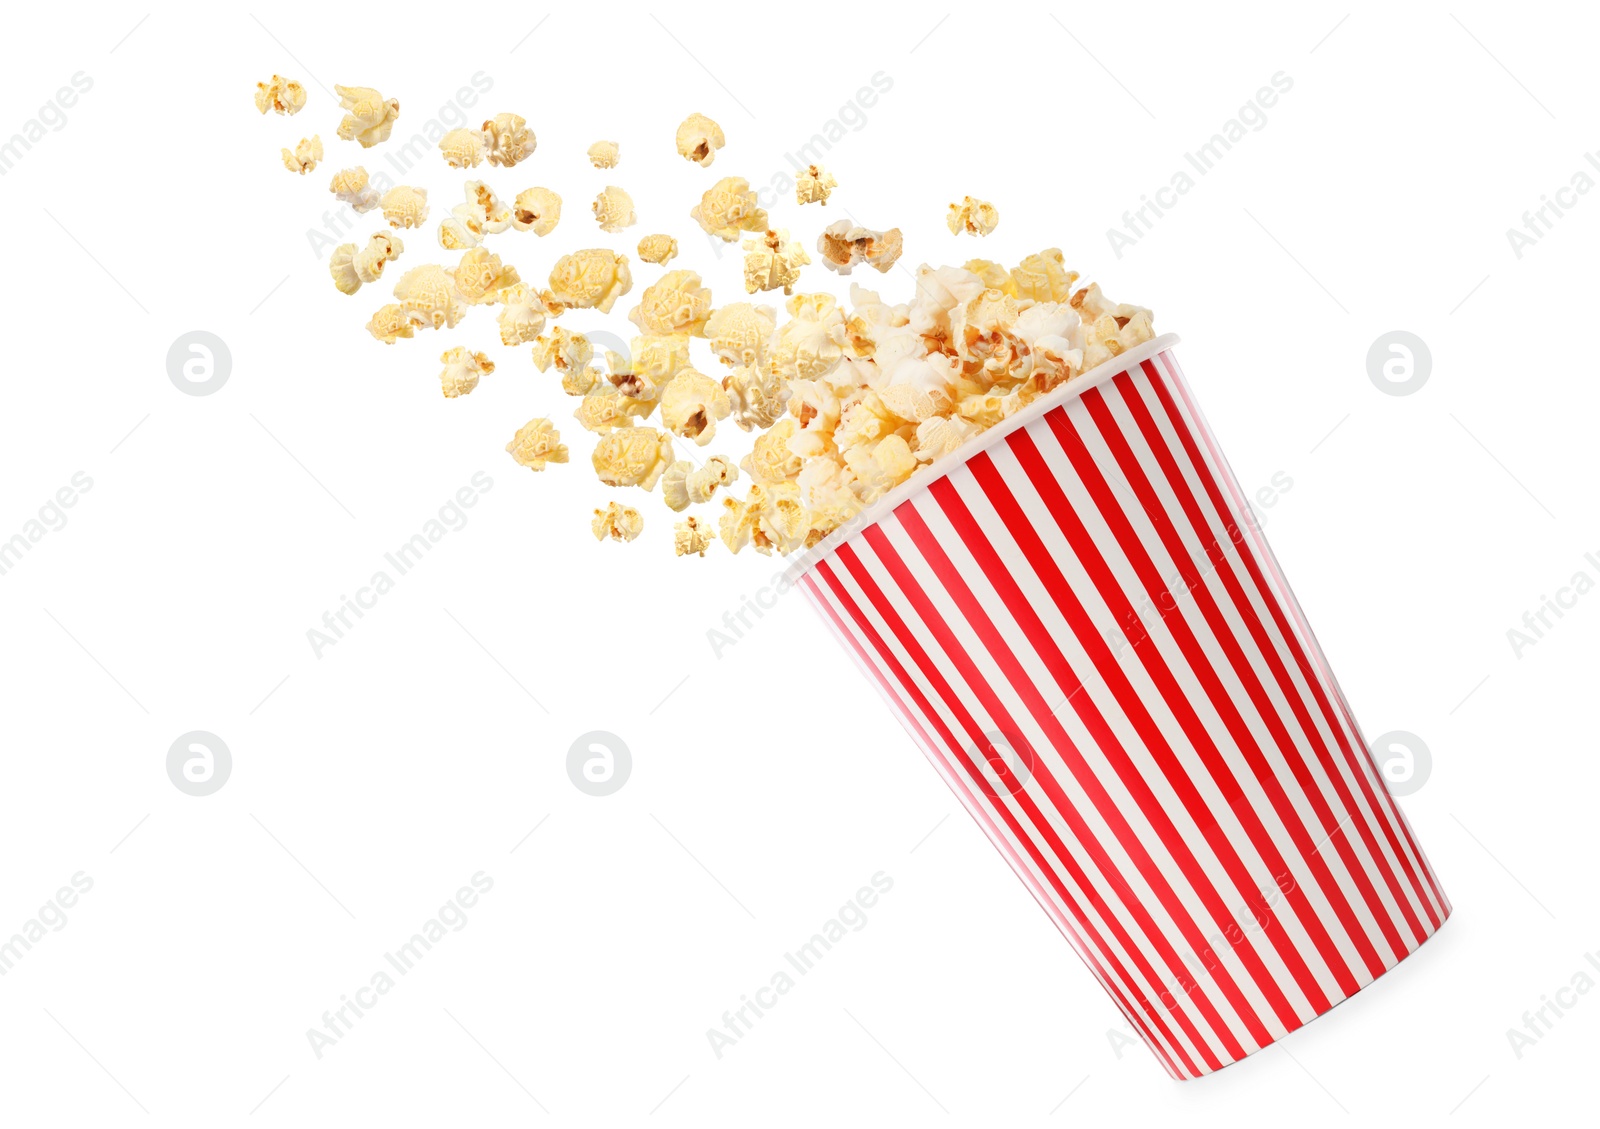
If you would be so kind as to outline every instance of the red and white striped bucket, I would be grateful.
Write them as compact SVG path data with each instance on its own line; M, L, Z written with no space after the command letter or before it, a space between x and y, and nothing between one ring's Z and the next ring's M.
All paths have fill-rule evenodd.
M1371 758L1351 712L1181 374L1168 335L1134 349L987 432L828 538L790 571L968 809L1174 1078L1200 1077L1251 1054L1342 1002L1418 948L1450 914L1450 905Z

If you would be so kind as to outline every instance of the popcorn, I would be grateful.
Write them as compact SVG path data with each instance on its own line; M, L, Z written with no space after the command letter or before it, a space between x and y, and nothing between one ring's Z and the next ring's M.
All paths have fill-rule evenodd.
M672 437L669 433L643 427L620 428L600 438L591 456L592 465L601 482L610 486L637 486L650 491L672 461L673 448Z
M476 168L484 158L486 147L482 131L461 128L449 131L441 139L438 146L447 164L453 168Z
M638 243L637 252L643 261L654 264L665 264L678 255L678 245L675 238L664 234L654 234L643 237Z
M603 435L617 428L631 427L635 418L648 415L654 406L627 396L612 386L601 386L597 380L584 395L574 416L586 430ZM590 374L595 370L582 370Z
M569 449L560 442L560 434L548 418L538 417L529 421L516 431L513 438L505 447L518 464L535 471L542 471L548 463L565 463L569 461Z
M743 177L727 177L719 181L703 194L701 202L690 213L703 230L727 242L734 242L738 237L739 231L756 232L764 231L768 226L766 212L757 206L758 197Z
M469 351L461 346L444 351L440 359L445 366L439 375L444 397L455 398L469 393L475 389L481 377L494 371L495 365L482 353Z
M371 88L336 86L334 90L341 102L341 108L348 112L338 127L338 136L344 140L356 140L364 149L388 140L399 111L398 99L384 100L381 94Z
M795 480L804 465L801 457L791 451L789 445L799 430L799 422L794 417L780 420L755 440L751 453L741 460L741 468L759 484L774 485Z
M661 425L674 435L694 440L697 445L704 446L714 437L716 422L730 415L731 405L727 394L717 382L691 368L685 368L665 384L660 397Z
M482 131L487 157L491 165L502 167L511 167L530 156L535 151L537 142L535 134L527 128L525 119L519 115L502 113L483 123Z
M629 314L629 319L645 333L668 335L682 333L704 337L704 327L710 312L711 292L702 286L699 275L692 271L677 270L666 273L642 293L640 303Z
M569 367L562 372L560 385L563 392L569 396L578 397L585 396L599 385L603 374L599 368L592 365L586 364L581 366Z
M281 150L283 164L290 171L302 175L313 170L323 157L324 153L323 146L318 135L313 135L310 139L302 138L293 151L286 148Z
M714 536L709 528L699 521L696 517L691 516L674 525L674 542L675 552L677 556L696 555L704 557L707 550L714 541Z
M634 224L636 219L632 197L622 189L615 186L607 186L595 199L591 205L601 230L614 233Z
M831 294L794 294L785 306L792 318L774 334L771 344L773 368L787 380L818 380L830 374L844 357L844 316Z
M404 247L399 238L382 231L372 235L366 248L358 251L355 244L343 244L336 248L330 259L330 271L339 290L346 294L353 294L365 283L378 281L385 264L398 257Z
M274 73L268 83L257 83L254 99L257 110L264 115L270 110L282 115L292 115L298 113L306 104L306 92L301 84Z
M394 294L409 321L416 325L437 329L454 327L465 314L466 304L458 290L452 273L437 264L427 264L412 269L403 275L395 287Z
M389 190L381 199L380 205L389 224L397 228L420 227L428 215L427 190L401 185Z
M729 395L733 418L740 428L746 431L769 428L787 409L786 402L790 393L781 375L766 362L737 366L722 382L723 389Z
M501 292L521 282L514 267L504 266L498 256L481 247L465 251L453 275L458 292L470 304L492 304L499 301Z
M595 508L591 528L597 540L603 541L608 537L615 541L625 542L632 541L643 531L643 520L639 512L631 507L623 506L613 501L604 510Z
M729 497L723 500L724 512L719 522L719 532L724 543L735 554L748 544L764 555L792 552L804 546L811 529L810 517L800 500L798 487L791 482L768 486L753 484L744 501Z
M717 487L731 486L738 476L738 469L724 455L713 455L699 468L687 460L676 461L665 472L661 481L664 502L675 512L681 512L691 504L700 504L710 501Z
M393 344L398 338L412 338L414 334L413 325L399 304L386 304L376 311L365 327L374 338L385 344Z
M801 267L812 261L798 241L790 242L788 230L768 230L765 235L745 240L743 247L746 252L744 262L745 288L748 294L782 288L786 295L792 293L794 284L798 279Z
M358 166L345 169L335 174L330 183L330 190L340 201L350 205L357 213L365 213L379 206L380 199L375 189L370 186L368 175L364 167Z
M679 155L706 168L713 163L716 151L725 145L725 139L722 129L715 121L697 112L691 114L677 127L675 141Z
M836 178L820 166L813 164L798 174L796 182L796 194L797 204L804 205L810 203L826 203L832 191L837 185Z
M549 336L539 336L534 340L532 353L533 363L540 373L548 371L553 364L558 372L581 369L589 363L593 356L593 348L588 339L581 334L569 331L558 325L553 327Z
M738 302L721 307L712 313L705 324L704 333L713 352L728 366L756 364L764 359L767 341L775 329L775 310L770 306L755 306L747 302Z
M994 230L998 222L998 213L993 204L966 196L960 203L952 203L949 207L947 225L952 234L966 233L985 237Z
M511 346L529 343L536 339L543 330L546 320L546 314L543 303L525 284L519 282L500 290L500 300L503 304L497 319L501 340L504 345Z
M685 334L647 334L633 337L629 345L631 356L628 366L629 373L638 381L648 381L654 399L653 390L667 383L689 364L689 336Z
M587 151L588 158L593 166L598 169L609 169L615 167L620 161L620 146L614 141L601 140L592 144Z
M532 230L535 234L541 237L550 233L560 220L561 197L547 188L535 187L522 191L515 199L511 214L513 225L520 231Z
M886 272L898 259L902 250L902 234L897 227L884 233L857 226L849 219L837 221L825 228L818 241L818 249L824 264L841 275L848 275L856 264L863 261L880 272Z
M578 308L594 308L603 313L609 312L617 298L629 292L632 284L628 257L603 248L593 248L575 252L561 257L552 269L549 278L550 290L563 305Z

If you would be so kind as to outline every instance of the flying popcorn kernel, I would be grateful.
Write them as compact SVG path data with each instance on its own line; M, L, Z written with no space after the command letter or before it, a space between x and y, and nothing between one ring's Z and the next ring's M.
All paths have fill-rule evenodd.
M483 182L474 180L464 184L465 202L452 208L452 215L478 236L503 232L512 225L512 212Z
M501 292L519 283L520 279L514 267L503 265L499 256L482 247L466 250L453 274L457 290L469 304L493 304L499 301Z
M353 243L345 243L335 248L329 260L329 268L336 287L342 294L353 295L359 290L363 282L355 268L354 260L359 248Z
M461 346L444 351L440 359L445 366L440 375L443 395L448 398L455 398L469 393L476 388L481 377L494 371L495 365L482 353L469 351Z
M620 505L614 501L608 503L605 509L595 509L591 528L597 540L603 541L608 538L615 541L628 542L639 536L643 528L643 518L635 508Z
M649 414L652 406L623 395L619 390L596 380L584 395L574 416L586 430L598 434L606 434L617 428L631 427L635 419Z
M684 484L689 504L701 504L711 501L717 488L729 488L739 477L739 470L725 455L711 455L703 465L690 471Z
M641 260L654 264L663 265L678 255L678 245L676 239L666 234L652 234L644 237L638 242L637 251Z
M1078 272L1065 270L1062 252L1057 248L1050 248L1027 257L1009 273L1015 297L1043 302L1063 302L1069 299L1073 286L1079 278Z
M484 158L486 145L481 131L462 128L457 128L446 133L439 142L438 146L446 162L450 167L460 169L477 167Z
M568 448L560 442L560 434L549 418L538 417L529 421L517 430L512 440L507 444L506 449L518 464L535 471L542 471L548 463L566 463L570 460Z
M678 126L675 139L678 153L683 157L704 167L708 167L713 163L716 151L725 145L725 139L722 129L715 121L697 112L691 114Z
M381 197L380 205L387 220L393 228L420 227L428 215L427 190L402 185L391 189Z
M374 338L385 344L393 344L398 338L414 338L414 327L399 304L387 304L378 309L365 327Z
M813 164L798 174L796 185L796 196L798 204L803 205L810 203L826 203L837 183L833 175L820 166Z
M546 322L546 314L542 301L524 284L519 282L502 290L500 294L502 308L497 318L501 341L507 347L533 342L543 330Z
M524 118L516 114L502 113L483 123L482 133L484 138L489 162L493 165L501 167L511 167L532 155L536 148L537 140L533 131L528 129Z
M639 304L629 314L630 320L646 334L666 335L681 334L704 336L704 326L710 313L711 291L701 285L700 277L695 271L669 271L643 291Z
M283 164L290 171L302 175L314 169L324 156L323 146L319 136L314 135L309 139L302 138L293 151L286 148L281 150Z
M330 190L340 201L349 205L358 213L365 213L379 206L380 199L375 189L370 186L368 175L364 167L358 166L345 169L335 174L330 183Z
M695 517L691 516L674 525L674 541L675 553L679 556L696 555L703 557L714 540L714 536L710 528Z
M818 246L824 265L842 275L848 275L857 263L865 262L881 273L887 271L898 259L902 250L902 234L898 228L882 232L857 226L847 219L837 221L827 227L819 237Z
M364 149L387 140L400 110L398 100L393 99L385 100L375 89L335 85L334 90L347 114L338 126L338 136L344 140L356 140Z
M994 230L998 222L998 211L992 204L967 196L959 203L952 203L949 207L946 224L953 235L964 233L981 236L986 236Z
M755 440L751 453L741 461L742 468L759 484L776 485L794 480L802 470L803 460L789 449L789 444L798 432L800 422L792 417L780 420Z
M769 230L763 235L744 240L745 257L744 262L745 288L748 293L764 292L781 288L786 295L792 294L794 284L799 278L801 267L812 262L799 241L790 241L788 230Z
M587 155L594 168L601 169L609 169L615 167L620 161L620 146L614 141L601 140L596 142L589 147Z
M396 284L394 294L407 318L414 324L427 328L453 328L465 314L467 305L458 290L452 273L437 264L426 264L407 271Z
M593 200L592 209L600 228L608 233L614 233L634 224L636 219L632 198L627 192L617 186L608 186Z
M630 427L615 430L599 439L591 456L592 465L601 482L610 486L637 486L650 491L672 461L673 445L670 433L646 427Z
M726 546L735 554L748 544L764 555L792 552L804 546L811 529L811 518L800 499L798 488L792 482L768 486L760 484L752 485L745 500L728 497L723 500L724 512L718 524L721 537Z
M712 351L728 366L755 365L764 359L766 345L776 326L776 311L770 306L755 306L747 302L738 302L717 308L706 321L704 332Z
M1011 297L1019 297L1017 282L1007 270L999 264L988 260L974 259L965 263L962 269L971 272L979 278L987 289L998 290Z
M702 200L689 214L703 230L727 242L737 241L740 231L755 232L765 231L768 225L766 212L757 206L758 197L743 177L727 177L719 181L703 194Z
M727 394L717 382L691 368L685 368L663 387L660 398L661 425L676 436L693 440L697 445L704 446L714 437L716 422L730 415L731 405Z
M385 264L397 258L404 249L399 237L380 231L372 236L365 249L358 250L355 244L344 244L335 249L330 259L330 271L339 290L347 294L354 294L364 283L375 282L380 278Z
M600 385L604 374L599 367L591 364L586 364L580 367L569 367L561 372L560 387L565 394L572 397L584 397Z
M654 398L654 389L663 386L689 364L690 347L688 334L646 334L632 337L629 345L630 355L628 370L631 374L650 382L650 398Z
M270 110L282 115L293 115L303 108L306 102L306 92L301 84L274 73L269 83L257 83L254 99L256 107L263 116Z
M628 257L603 248L592 248L575 252L561 257L552 269L549 278L549 286L552 293L563 305L578 308L594 308L603 313L609 312L617 298L629 292L632 282Z
M516 196L512 210L512 222L519 231L531 230L540 237L550 233L560 220L561 197L547 188L535 187L524 190Z
M733 419L743 431L767 429L785 413L789 390L782 378L768 363L758 363L738 366L721 382L730 399Z
M588 338L557 325L553 327L549 335L537 337L533 342L532 361L539 372L546 372L553 366L561 373L584 368L593 358L593 348Z

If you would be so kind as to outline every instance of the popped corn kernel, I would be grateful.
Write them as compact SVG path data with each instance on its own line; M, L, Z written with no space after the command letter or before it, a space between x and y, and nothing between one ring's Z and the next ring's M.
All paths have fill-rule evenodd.
M594 168L601 169L609 169L615 167L620 161L620 148L617 142L605 140L601 140L592 144L587 151L587 155Z
M465 252L453 274L457 290L469 304L493 304L499 301L501 292L520 282L516 269L502 264L500 257L480 246Z
M688 334L646 334L632 337L629 346L631 355L627 367L632 376L650 381L650 397L654 399L654 390L668 382L689 364L690 349Z
M447 165L457 169L477 167L483 160L486 147L482 131L463 128L457 128L448 132L440 139L438 146Z
M496 365L480 352L472 352L461 346L444 351L440 359L445 366L439 375L444 397L455 398L469 393L475 389L482 376L493 372Z
M773 366L787 381L821 379L833 372L843 358L843 344L846 338L843 312L831 295L822 293L792 295L785 306L792 318L776 331L770 345Z
M639 536L643 528L643 519L637 510L611 501L605 509L595 509L591 527L596 539L602 541L608 538L621 542L629 542Z
M712 455L700 468L687 460L677 460L664 473L661 482L664 502L675 512L681 512L692 504L702 504L711 500L717 487L729 487L738 478L738 470L726 456Z
M915 434L915 453L919 462L929 463L952 453L979 432L979 427L966 419L945 417L933 417L919 422Z
M751 453L741 460L741 466L758 484L775 485L792 481L797 477L803 466L802 458L790 450L789 444L798 432L800 422L793 417L779 420L755 440Z
M776 313L772 306L755 306L747 302L738 302L720 307L711 314L704 327L704 334L713 352L728 366L756 364L764 359L767 342L776 327Z
M987 289L994 289L1012 297L1019 297L1018 285L1012 274L999 264L988 260L974 259L965 263L962 269L971 272L979 278Z
M478 237L502 232L512 225L512 212L483 181L472 180L464 185L464 203L454 206L451 214Z
M565 313L568 307L562 302L548 289L539 291L539 297L549 317L558 317Z
M1079 276L1077 272L1065 270L1062 252L1057 248L1050 248L1026 257L1018 266L1009 272L1013 285L1010 291L1015 297L1044 302L1066 302Z
M674 545L676 556L696 555L703 557L715 539L710 527L693 515L674 525Z
M368 174L362 165L336 172L330 183L330 191L342 202L348 204L358 213L365 213L379 206L380 199L375 189L370 186Z
M802 266L809 264L811 260L799 242L790 240L788 230L767 230L764 235L744 240L744 280L747 293L764 292L781 288L787 296L792 293Z
M694 440L697 445L705 446L715 434L715 422L730 415L731 405L727 394L717 382L691 368L685 368L672 378L662 389L660 397L661 424L674 435Z
M767 213L757 206L758 197L743 177L728 177L720 180L703 194L700 204L690 211L690 215L704 231L727 242L737 241L740 231L759 232L767 230Z
M981 236L989 235L998 224L998 211L991 203L965 196L961 202L948 205L947 226L954 235L964 233Z
M586 430L599 434L606 434L617 428L632 427L635 419L649 414L652 406L626 396L616 388L601 382L594 376L592 385L584 394L574 415ZM586 373L595 374L598 370L586 369Z
M465 314L467 306L456 286L455 280L451 272L436 264L426 264L411 269L402 276L395 286L394 295L400 302L401 308L412 323L427 328L453 328Z
M529 343L536 339L545 326L546 314L543 304L526 284L519 282L501 290L502 308L497 318L501 340L504 345L511 346Z
M792 552L804 546L812 527L811 516L801 502L797 486L792 483L766 485L752 484L745 500L729 497L723 500L724 512L719 521L719 531L724 544L735 554L749 544L764 555Z
M532 353L533 363L539 372L546 372L553 366L562 373L577 369L581 369L593 359L593 348L588 338L557 325L553 327L548 336L542 335L534 339Z
M675 139L679 155L706 168L713 163L716 151L725 145L725 137L722 129L715 121L703 114L696 112L689 115L677 128Z
M310 139L302 138L293 151L286 148L281 150L283 165L290 171L302 175L314 169L324 156L323 146L319 135L313 135Z
M704 326L710 313L711 291L701 285L700 276L694 271L678 270L668 272L642 292L640 303L629 314L630 320L647 334L669 335L681 333L704 337Z
M256 107L263 116L270 110L282 115L292 115L299 112L306 104L306 92L300 83L274 74L268 83L257 83L254 98Z
M374 314L365 327L374 338L385 344L393 344L398 338L414 338L414 326L400 305L391 303L380 307Z
M338 126L338 136L344 140L356 140L364 149L387 140L399 111L399 101L394 99L385 100L380 93L371 88L336 86L334 90L347 114Z
M667 234L653 234L642 237L637 246L637 251L641 260L654 264L663 265L678 255L678 245L676 239Z
M519 428L505 448L518 464L535 471L542 471L548 463L565 463L569 461L569 449L560 442L560 435L550 419L543 417L535 417Z
M857 263L864 262L880 272L886 272L898 259L902 251L902 233L896 228L881 232L858 226L848 219L842 219L830 224L819 237L818 246L824 265L842 275L848 275Z
M782 377L769 363L757 363L737 366L721 383L729 396L734 420L741 429L748 431L768 428L785 413L789 390Z
M826 203L832 191L838 185L835 177L821 166L813 164L798 174L796 182L796 196L798 204L803 205L810 203Z
M672 437L669 433L646 427L630 427L617 429L601 437L592 453L591 462L600 481L609 486L637 486L650 491L672 461L673 448Z
M378 281L386 263L397 258L404 248L399 238L386 232L380 232L373 235L364 249L358 250L354 243L343 244L337 247L330 258L330 271L339 290L346 294L354 294L365 283Z
M562 305L575 308L594 308L604 313L610 311L617 298L629 292L632 282L627 256L602 248L590 248L562 256L551 270L548 281L551 292Z
M515 199L512 211L512 222L519 231L531 230L540 237L550 233L560 220L561 196L546 188L533 187L520 192Z
M609 233L614 233L634 224L636 220L633 200L627 192L617 186L606 186L602 192L598 194L592 203L592 210L601 229Z
M579 366L573 366L561 371L560 385L563 392L571 397L581 397L587 395L600 384L603 374L600 367L590 364Z
M329 268L336 287L342 294L353 295L358 291L363 283L354 265L354 260L359 248L353 243L347 243L337 246L330 257Z
M511 167L530 156L536 150L537 140L533 131L528 129L524 118L515 114L501 113L484 122L482 129L488 159L491 165L502 167Z
M392 227L401 228L420 227L428 215L427 190L401 185L391 189L381 197L380 205L387 220Z
M441 221L437 233L438 244L446 251L459 251L471 249L480 246L482 241L479 235L474 233L469 227L458 218L451 216Z

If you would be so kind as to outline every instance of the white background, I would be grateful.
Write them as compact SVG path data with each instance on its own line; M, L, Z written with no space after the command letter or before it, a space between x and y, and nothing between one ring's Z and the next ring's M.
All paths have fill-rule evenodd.
M11 135L80 70L94 85L4 176L8 342L0 539L16 534L80 470L94 485L0 582L6 768L0 799L0 936L10 936L80 870L94 886L0 981L0 1118L10 1124L975 1124L1281 1121L1486 1124L1589 1107L1600 994L1587 996L1519 1059L1506 1035L1600 951L1595 889L1593 692L1600 596L1587 596L1518 658L1505 633L1600 553L1594 506L1594 256L1600 194L1585 197L1518 259L1505 235L1600 149L1591 82L1595 24L1577 5L1458 5L1166 6L886 11L740 4L675 8L278 4L259 10L31 7L12 14L0 84L0 138ZM650 498L640 542L596 545L586 520L604 498L568 400L479 312L456 331L380 347L361 328L389 286L338 295L305 232L322 227L333 170L383 157L337 141L333 83L373 85L402 101L399 142L481 70L494 86L470 113L521 112L540 137L532 160L486 178L506 195L535 182L563 193L567 218L548 240L507 232L492 246L535 281L563 251L670 230L721 301L742 299L736 255L718 261L685 213L716 175L766 180L880 70L893 84L824 159L842 184L827 211L779 202L773 218L807 241L840 214L906 232L906 264L1016 259L1045 245L1185 339L1178 353L1246 489L1293 479L1262 518L1368 736L1406 730L1431 748L1432 775L1402 803L1457 909L1443 933L1368 992L1243 1064L1196 1083L1170 1083L1072 953L799 598L785 598L719 659L705 633L770 580L778 562L750 555L673 559L667 511ZM895 883L855 932L719 1060L704 1035L880 869ZM319 1060L305 1036L479 870L495 884L453 932ZM319 659L305 635L480 470L494 486L414 571ZM1106 236L1280 70L1294 88L1151 232L1117 257ZM568 746L592 729L616 733L632 751L633 776L614 796L586 796L567 779ZM208 798L182 794L166 776L168 745L197 728L228 743L233 774ZM1393 328L1420 334L1433 353L1426 387L1395 398L1368 379L1367 348ZM228 343L233 372L215 395L186 396L167 377L168 346L194 328ZM517 425L546 413L564 430L574 462L533 475L502 451ZM501 366L470 398L439 397L437 352L458 342L487 350ZM675 157L673 127L695 109L722 122L729 142L709 171ZM612 240L593 230L586 202L606 182L632 191L642 223ZM982 243L944 230L944 205L967 192L997 203L1002 224ZM311 102L297 118L256 115L251 90L275 71L305 82ZM464 178L430 154L413 177L443 216ZM330 153L305 179L284 172L277 151L317 131ZM622 142L617 170L592 171L583 150L601 136ZM443 260L427 225L397 266ZM865 279L899 302L911 284L899 271Z

